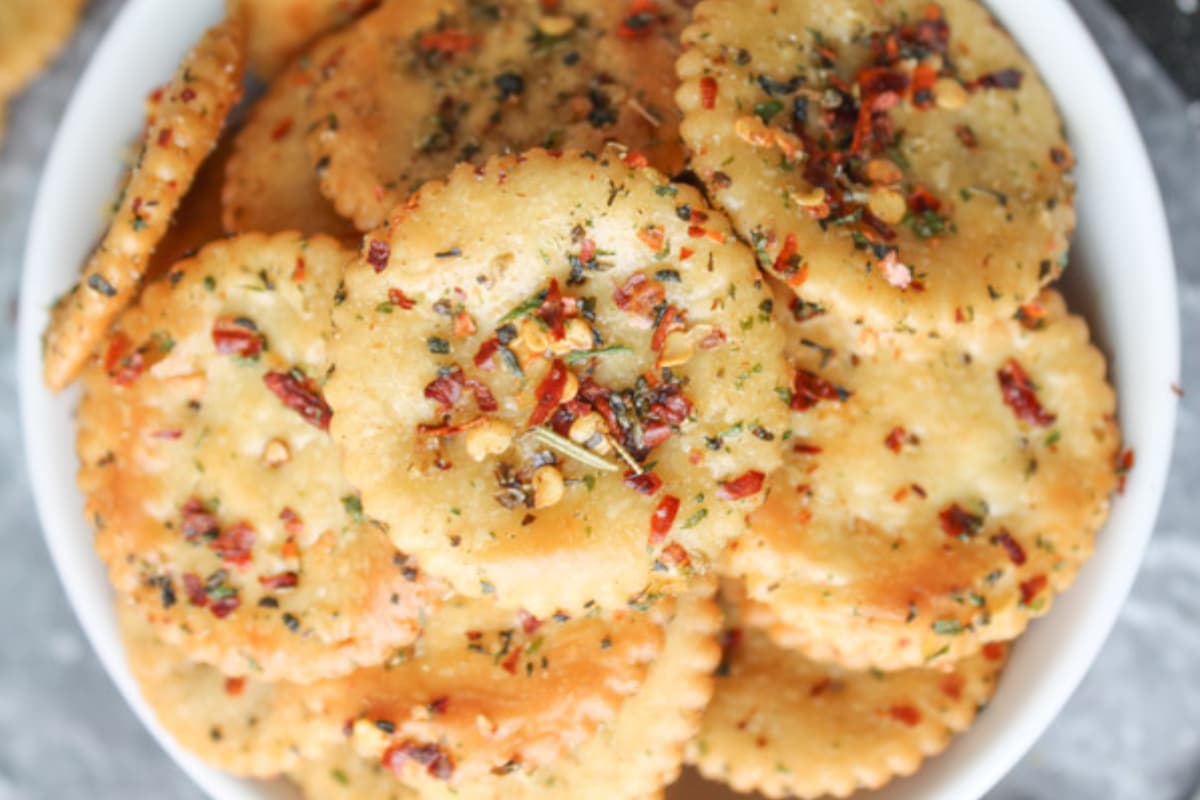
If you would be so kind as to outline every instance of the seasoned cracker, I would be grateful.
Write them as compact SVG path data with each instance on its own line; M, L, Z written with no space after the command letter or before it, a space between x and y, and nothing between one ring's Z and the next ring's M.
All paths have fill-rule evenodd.
M977 652L987 642L1011 640L1071 584L1107 514L1119 439L1103 356L1089 343L1086 322L1068 312L1060 295L1048 289L1017 318L974 325L950 340L873 333L828 313L797 322L784 301L779 306L787 327L793 365L792 414L784 469L772 476L769 498L750 519L751 531L730 554L731 569L747 578L751 598L768 605L781 621L770 630L777 640L810 656L856 668L896 669L949 663ZM797 299L790 310L803 316L812 312Z
M659 796L662 788L679 774L684 744L697 733L702 713L712 694L712 673L720 654L716 639L720 618L707 581L678 599L676 613L667 626L664 649L638 691L625 702L615 719L575 750L549 766L494 775L452 786L425 773L411 783L403 783L377 762L365 760L349 749L331 752L329 759L304 763L290 773L308 797L335 800L354 798L455 798L459 800L565 798L584 800L629 800Z
M674 611L673 601L663 601L647 611L623 610L610 617L591 615L569 619L562 615L540 620L525 612L503 611L490 601L455 599L432 616L420 640L384 665L311 687L311 696L323 705L331 729L351 728L351 743L361 757L377 763L387 763L397 775L416 783L424 778L453 787L489 780L495 775L547 766L591 738L599 726L609 725L645 682L649 665L663 650L664 626Z
M118 616L127 662L143 697L161 724L180 744L210 766L242 776L264 778L273 777L300 764L302 758L320 758L329 746L337 745L339 737L331 734L319 709L307 703L302 689L294 685L266 683L256 678L229 678L211 666L190 661L180 649L163 643L159 628L147 622L139 609L120 602Z
M1007 318L1060 273L1074 224L1072 158L1052 96L1019 48L977 0L835 0L709 0L696 8L694 24L683 34L686 51L677 65L682 84L677 97L686 117L681 131L693 154L693 166L744 237L753 243L763 268L783 278L806 300L883 329L947 330L964 321Z
M723 659L717 674L714 697L706 712L701 731L688 747L688 759L709 779L724 782L739 792L759 792L769 798L845 797L858 790L878 788L895 777L912 774L925 759L943 751L953 736L965 730L993 693L1007 654L1007 645L992 644L985 652L941 669L917 668L894 672L857 672L810 660L802 654L779 648L763 631L749 626L734 610L723 637Z
M379 4L380 0L227 0L230 14L243 13L248 32L247 59L249 71L262 78L271 79L281 72L289 62L322 34L345 25Z
M522 151L535 146L599 151L607 141L617 141L646 155L650 163L671 175L682 166L673 66L686 13L672 0L562 0L549 5L538 0L498 0L484 5L461 0L409 0L387 4L355 25L351 45L325 64L310 107L307 141L312 162L320 172L322 189L341 213L366 232L384 223L388 212L426 180L442 178L460 160L480 164L492 154Z
M463 164L445 182L429 183L393 216L392 225L367 236L360 259L347 269L342 302L334 310L336 370L326 390L345 467L370 513L388 525L395 544L466 596L494 595L500 604L542 615L586 607L618 608L650 586L705 570L762 499L761 481L777 465L787 410L779 396L788 382L780 332L752 256L692 187L672 185L650 168L630 167L615 150L599 157L532 151L524 156L494 158L482 169Z
M118 591L129 594L168 642L230 674L308 682L378 661L415 638L434 588L364 515L357 493L339 472L321 387L328 370L326 342L329 308L344 262L353 255L331 239L248 235L211 244L144 292L141 302L121 317L101 361L86 369L77 440L87 515L96 529L96 546Z
M231 18L211 28L184 59L174 79L151 97L142 149L120 197L107 233L85 266L79 283L56 302L44 340L44 381L53 390L61 390L76 377L105 336L116 317L137 296L151 256L167 230L180 200L187 192L198 169L215 145L228 112L241 96L244 54L242 26Z
M75 29L84 4L82 0L55 0L49 3L38 0L6 0L0 6L0 107L39 73L68 40ZM0 123L0 136L4 129Z
M340 237L355 235L356 231L351 224L339 216L322 194L304 144L304 128L308 102L319 65L332 54L354 41L344 32L329 37L299 59L273 81L265 95L254 106L247 121L236 137L226 171L222 199L224 228L229 233L296 230L309 235L322 233Z

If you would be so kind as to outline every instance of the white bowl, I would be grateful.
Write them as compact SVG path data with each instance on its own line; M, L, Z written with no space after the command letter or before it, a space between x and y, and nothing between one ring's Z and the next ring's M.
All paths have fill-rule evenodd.
M1100 52L1065 0L991 0L988 4L1028 52L1057 97L1079 165L1079 226L1065 288L1075 308L1089 316L1095 337L1109 354L1111 375L1118 391L1121 428L1138 458L1123 497L1117 498L1092 560L1072 588L1020 641L994 700L974 727L912 778L896 782L878 794L885 798L966 798L980 796L1008 771L1045 729L1075 689L1098 652L1131 585L1151 533L1164 486L1174 430L1176 399L1170 388L1179 369L1179 332L1174 271L1163 209L1147 155L1130 112ZM163 733L140 698L127 670L116 631L105 571L92 549L92 533L82 514L83 501L75 485L74 419L77 391L51 396L40 382L40 338L52 300L71 284L104 224L104 211L119 178L121 152L142 126L144 96L167 77L200 33L223 14L224 0L191 0L185 3L131 0L108 32L79 83L58 132L42 180L30 226L21 292L18 363L22 419L31 480L48 547L72 604L98 656L131 706L167 751L208 794L223 800L262 800L290 796L284 785L240 781L205 767ZM725 796L691 781L679 797Z

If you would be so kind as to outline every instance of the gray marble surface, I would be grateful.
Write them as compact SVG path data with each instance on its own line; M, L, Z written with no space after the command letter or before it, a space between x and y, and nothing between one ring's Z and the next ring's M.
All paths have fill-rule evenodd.
M1134 591L1097 663L1060 718L990 796L996 800L1055 798L1118 798L1122 800L1184 800L1200 782L1200 527L1200 435L1200 350L1187 346L1200 340L1200 103L1190 106L1119 19L1099 0L1074 0L1113 64L1131 101L1151 151L1168 206L1180 274L1184 340L1183 398L1173 471L1158 528ZM57 121L77 76L122 0L93 0L80 33L54 67L10 108L8 139L0 147L0 434L0 798L200 798L200 794L158 748L126 708L90 650L67 604L40 537L24 471L14 383L15 308L24 233L37 180Z

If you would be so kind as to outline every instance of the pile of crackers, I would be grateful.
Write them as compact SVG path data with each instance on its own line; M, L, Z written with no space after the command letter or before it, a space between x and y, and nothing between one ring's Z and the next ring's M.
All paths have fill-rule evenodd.
M206 762L240 776L291 779L308 797L654 798L691 762L705 777L773 797L844 796L912 772L969 726L995 690L1012 641L1067 588L1086 559L1132 457L1122 449L1104 359L1052 284L1065 267L1074 221L1073 159L1050 93L1014 42L976 0L384 0L241 0L204 36L147 104L147 125L106 234L54 311L45 336L45 382L55 390L79 381L79 482L116 595L129 664L164 728Z

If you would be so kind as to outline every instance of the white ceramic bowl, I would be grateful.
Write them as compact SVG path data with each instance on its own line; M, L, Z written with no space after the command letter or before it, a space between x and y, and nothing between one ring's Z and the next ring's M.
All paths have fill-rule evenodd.
M1079 164L1079 226L1065 287L1074 307L1089 316L1097 342L1109 353L1111 376L1118 390L1120 422L1128 444L1136 449L1137 464L1098 541L1096 553L1070 592L1020 641L992 704L971 730L913 777L887 786L879 797L959 799L980 796L1004 775L1047 727L1084 675L1110 629L1133 580L1152 529L1163 490L1173 437L1176 399L1169 387L1178 375L1179 334L1174 271L1163 210L1151 168L1132 116L1101 54L1065 0L990 0L989 5L1031 56L1058 99ZM19 363L22 419L31 480L48 547L71 602L100 659L126 699L171 756L211 795L222 800L262 800L290 796L284 785L238 781L202 765L165 736L141 700L127 670L116 631L104 569L91 548L92 533L81 512L83 501L75 485L74 420L77 391L53 397L41 385L39 341L52 300L71 284L103 225L104 210L119 178L121 152L142 125L144 95L166 78L200 33L223 13L223 0L130 0L104 39L78 85L56 137L40 186L29 232L20 304ZM720 797L725 793L690 781L678 797Z

